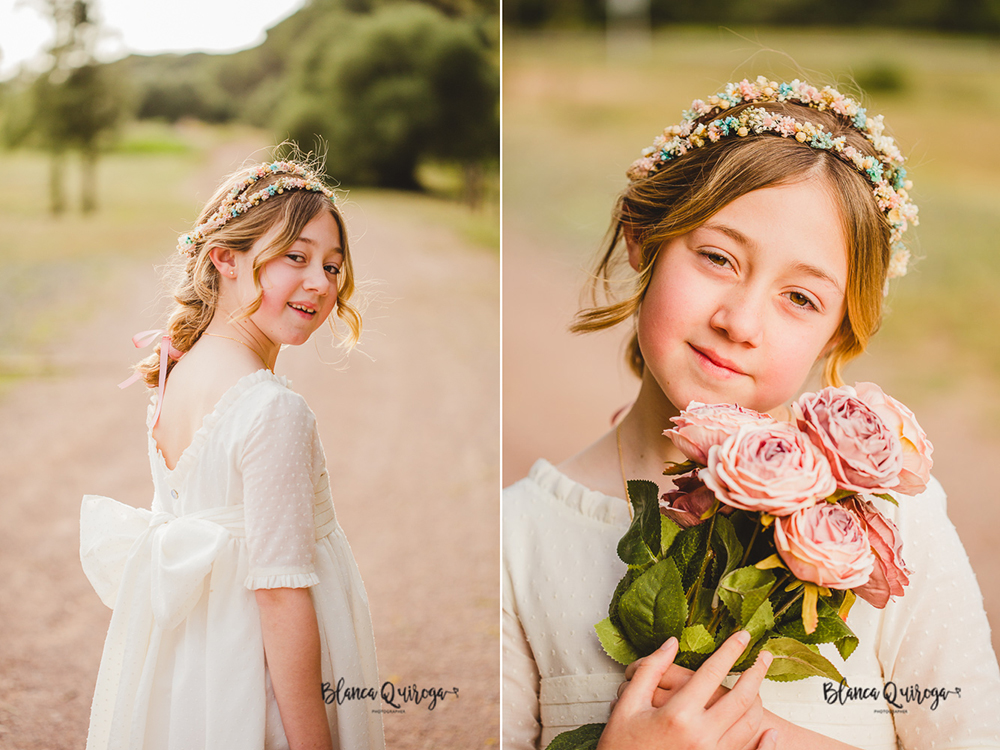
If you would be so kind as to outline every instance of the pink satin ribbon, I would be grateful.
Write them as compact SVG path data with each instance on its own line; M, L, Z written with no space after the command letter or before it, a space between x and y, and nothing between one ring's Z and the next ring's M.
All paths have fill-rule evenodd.
M131 339L136 348L144 348L151 345L159 338L160 342L160 360L157 403L151 427L156 425L161 409L169 359L178 360L183 357L184 353L174 347L169 336L163 329L152 329L135 334ZM118 385L122 390L138 380L141 375L137 372Z

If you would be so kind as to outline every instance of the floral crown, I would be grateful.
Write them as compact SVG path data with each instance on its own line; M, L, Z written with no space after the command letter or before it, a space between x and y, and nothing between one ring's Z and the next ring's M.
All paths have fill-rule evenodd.
M232 188L217 210L212 213L207 220L195 227L192 232L182 235L178 241L178 252L189 257L194 256L196 245L212 232L217 230L234 218L241 215L274 195L283 193L287 190L303 190L322 193L332 201L336 202L334 193L313 173L305 167L294 162L277 161L267 164L261 164L251 171L241 182ZM247 191L256 183L268 175L284 175L260 190L247 195Z
M894 140L884 133L883 116L868 117L865 109L856 101L829 87L818 89L799 80L779 84L761 76L754 82L745 79L738 83L727 84L725 90L703 101L695 100L679 125L667 127L628 169L627 176L633 182L652 176L669 160L727 137L769 134L790 138L814 148L830 152L853 167L872 184L875 201L889 222L892 253L888 271L888 279L905 275L910 255L900 239L910 224L918 225L918 209L906 192L913 186L906 176L903 158ZM747 107L737 116L722 116L706 124L697 120L709 114L720 113L741 104L759 102L794 102L820 111L829 110L844 118L873 145L878 157L866 155L846 143L843 136L834 137L820 125L801 121L757 107Z

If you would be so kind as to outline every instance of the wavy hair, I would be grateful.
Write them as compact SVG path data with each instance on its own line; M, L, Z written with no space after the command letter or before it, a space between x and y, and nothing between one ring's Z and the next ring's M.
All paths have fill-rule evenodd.
M588 288L590 304L579 311L570 329L575 332L599 331L630 319L634 321L651 279L657 253L666 242L696 229L733 200L759 189L818 178L826 181L839 207L848 246L848 272L845 315L823 367L824 385L842 385L841 368L863 351L881 323L883 295L891 255L889 223L874 200L871 185L856 169L830 152L786 138L764 135L724 139L666 162L654 175L631 183L617 198L608 235ZM823 126L834 137L842 136L862 153L876 155L871 143L839 115L788 102L744 104L726 111L734 117L750 105ZM625 354L632 370L641 377L645 364L634 332ZM638 274L628 264L625 236L633 237L641 247ZM717 116L706 115L705 122Z
M181 264L176 265L172 297L174 302L166 327L172 346L182 352L188 351L200 338L215 315L218 303L220 274L210 259L209 250L213 247L222 247L237 253L248 253L256 242L276 227L280 228L273 240L253 258L252 275L257 294L255 299L233 316L233 320L246 319L259 308L264 296L259 274L267 262L283 254L298 238L306 224L322 212L329 212L339 228L343 260L338 278L336 321L332 315L329 322L339 346L349 350L358 342L362 326L360 314L349 302L355 291L355 279L344 221L335 203L323 193L305 190L286 190L267 199L195 242ZM199 215L196 226L206 221L226 199L230 192L258 168L256 164L238 170L225 179ZM135 369L150 388L157 385L160 367L159 346L156 352L138 363ZM280 173L268 175L253 183L249 190L256 192L286 175ZM176 362L168 361L168 374Z

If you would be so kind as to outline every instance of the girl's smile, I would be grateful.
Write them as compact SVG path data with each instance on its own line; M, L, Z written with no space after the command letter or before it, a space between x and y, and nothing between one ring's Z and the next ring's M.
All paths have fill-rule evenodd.
M296 241L281 255L266 262L260 271L260 283L263 292L260 307L248 318L273 345L302 344L314 333L336 307L338 292L338 277L343 259L339 225L330 213L323 211L306 224ZM251 273L253 258L273 239L266 234L251 251L238 258L237 273L240 295L245 305L256 296Z
M675 409L683 409L693 400L709 403L734 402L759 411L770 411L793 397L817 360L827 351L843 319L847 269L847 245L840 211L824 181L818 179L752 191L728 204L697 229L666 242L659 251L648 288L639 311L638 336L645 363L643 390L660 392ZM629 241L630 260L637 266L638 246Z

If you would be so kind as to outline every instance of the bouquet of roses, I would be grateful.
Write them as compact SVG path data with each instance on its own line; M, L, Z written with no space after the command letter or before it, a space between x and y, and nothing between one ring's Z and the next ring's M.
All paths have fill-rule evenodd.
M628 481L628 495L634 510L633 522L618 544L618 554L629 567L612 597L608 617L595 626L603 648L615 660L625 665L652 652L672 635L680 642L675 663L696 670L732 633L745 628L752 637L734 672L742 672L754 663L761 648L775 656L766 678L784 682L817 675L840 682L843 678L833 663L820 654L817 645L832 642L846 660L859 642L845 621L857 595L881 609L891 596L903 596L909 572L901 556L902 541L894 524L865 496L875 496L896 504L890 492L918 495L930 479L932 446L910 410L872 383L863 383L804 394L792 406L794 425L733 405L690 404L665 433L688 460L665 469L677 488L658 498L658 486L648 481ZM590 725L558 736L549 748L579 748L595 743L603 725Z

